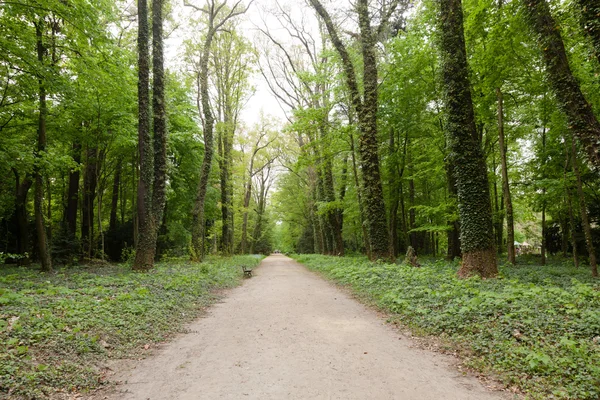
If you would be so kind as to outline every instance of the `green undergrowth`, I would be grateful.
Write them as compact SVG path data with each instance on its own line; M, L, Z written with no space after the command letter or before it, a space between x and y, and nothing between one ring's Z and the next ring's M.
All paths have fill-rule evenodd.
M46 398L57 391L68 392L86 390L102 384L103 378L102 364L108 358L141 357L148 346L165 340L174 333L181 332L185 323L200 315L203 308L218 299L217 289L233 287L241 282L242 272L240 265L254 266L261 260L261 256L239 256L230 258L211 258L202 264L184 263L161 263L149 273L137 273L122 265L97 268L83 267L70 268L47 274L24 268L0 269L0 398L18 399L22 398L33 399Z
M392 314L392 319L397 320L417 333L441 337L461 351L467 365L481 371L496 374L508 387L518 387L531 399L600 399L600 282L592 279L587 269L576 269L569 265L557 263L544 267L529 264L500 268L500 276L496 279L483 280L479 278L456 279L457 264L444 261L425 261L422 268L370 262L363 258L341 258L313 255L293 256L300 262L340 284L348 286L363 299Z

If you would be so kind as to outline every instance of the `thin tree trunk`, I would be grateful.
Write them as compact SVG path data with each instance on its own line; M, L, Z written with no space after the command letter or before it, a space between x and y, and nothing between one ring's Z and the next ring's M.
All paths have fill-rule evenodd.
M527 19L537 37L539 46L542 49L542 53L550 83L555 93L560 107L567 117L569 127L586 149L590 162L600 168L600 123L594 113L591 106L585 98L578 82L571 72L559 25L552 16L546 0L522 0L526 13Z
M40 165L37 162L34 169L35 181L34 204L35 223L37 236L37 243L42 271L52 271L52 262L47 238L43 212L43 179ZM46 88L44 78L40 76L38 81L39 101L38 132L36 158L40 160L46 149L46 125L47 111ZM44 56L46 49L43 43L42 29L45 22L41 20L36 23L36 37L37 57L41 67L44 63Z
M503 97L501 89L497 87L496 91L498 104L498 122L499 144L501 159L503 197L505 205L507 226L507 259L509 263L514 265L516 262L514 242L514 224L512 200L510 192L510 188L508 176L507 157L507 144L505 143L504 126Z
M477 274L483 277L491 277L497 275L497 257L495 249L491 207L486 165L477 132L470 89L463 26L462 5L460 0L438 0L440 7L439 17L441 32L441 57L445 97L448 116L446 127L447 140L450 151L450 161L453 165L456 178L463 258L462 265L458 273L462 277Z
M542 233L541 256L541 264L542 266L546 265L547 240L546 239L547 232L546 213L546 189L545 185L542 189ZM543 163L544 167L546 158L545 154L546 148L546 128L544 123L542 134L542 141ZM545 174L545 170L546 169L542 168L542 173Z
M67 195L67 206L65 212L65 220L66 222L68 235L70 240L74 240L76 238L79 197L80 174L80 170L77 166L69 171L69 183ZM78 142L74 142L72 146L73 156L73 161L79 166L81 162L81 144Z
M117 216L119 199L119 195L121 183L122 160L118 160L115 171L112 189L111 203L111 207L109 223L109 231L115 231L117 224Z
M591 272L593 277L598 277L598 273L596 257L591 228L589 220L588 214L582 182L581 175L579 168L576 147L575 141L573 139L571 151L572 155L572 165L576 180L576 187L579 201L581 218L587 247Z
M566 199L567 203L569 220L570 236L572 247L572 251L574 264L577 269L579 266L579 259L577 245L575 220L572 206L570 185L567 176L567 172L569 164L569 156L570 150L567 148L565 152L565 164L563 172L563 182L564 180Z

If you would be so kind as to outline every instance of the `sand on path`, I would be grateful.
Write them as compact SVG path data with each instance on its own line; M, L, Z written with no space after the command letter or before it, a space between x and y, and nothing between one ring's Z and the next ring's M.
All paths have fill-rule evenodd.
M399 333L374 312L293 260L282 255L268 256L243 285L230 291L222 302L210 307L207 315L191 324L188 333L161 347L156 354L135 364L134 368L118 372L111 380L124 382L100 398L131 400L268 399L341 399L466 400L508 399L508 394L488 390L475 378L463 375L452 366L449 357L415 347L411 339Z

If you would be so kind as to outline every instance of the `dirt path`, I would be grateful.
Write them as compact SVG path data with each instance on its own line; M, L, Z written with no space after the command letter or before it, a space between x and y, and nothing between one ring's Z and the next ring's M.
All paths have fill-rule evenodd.
M474 378L464 377L449 365L449 359L441 355L411 347L410 339L399 335L373 312L289 258L277 255L267 258L244 285L231 291L223 302L211 308L207 317L200 319L190 326L190 333L182 335L131 370L117 374L112 380L127 382L117 386L117 392L102 398L132 400L265 399L340 399L473 400L506 399L501 393L488 391Z

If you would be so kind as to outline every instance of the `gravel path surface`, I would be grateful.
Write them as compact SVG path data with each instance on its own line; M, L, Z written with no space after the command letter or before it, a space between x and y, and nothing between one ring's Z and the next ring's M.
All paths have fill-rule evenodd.
M265 259L255 271L255 275L241 286L230 291L224 301L210 308L207 316L190 325L188 333L161 347L156 354L135 364L133 368L119 372L110 380L124 382L110 393L105 393L99 398L133 400L266 399L331 399L480 400L509 398L506 394L487 390L476 378L466 377L450 365L451 358L414 347L411 339L403 336L385 323L377 314L291 259L281 255L274 255Z

